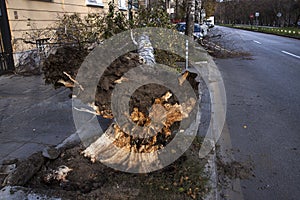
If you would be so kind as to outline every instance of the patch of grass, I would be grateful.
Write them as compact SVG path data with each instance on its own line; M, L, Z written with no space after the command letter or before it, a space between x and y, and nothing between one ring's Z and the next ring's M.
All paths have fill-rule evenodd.
M298 39L300 39L300 30L299 28L291 27L265 27L259 26L241 25L222 24L220 25L222 26L234 28L259 32L266 33L283 36L292 37Z

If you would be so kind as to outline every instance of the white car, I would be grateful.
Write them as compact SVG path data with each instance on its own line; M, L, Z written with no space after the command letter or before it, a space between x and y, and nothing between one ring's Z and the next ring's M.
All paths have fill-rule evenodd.
M205 24L204 24L200 25L204 38L206 36L207 36L209 29L209 27Z

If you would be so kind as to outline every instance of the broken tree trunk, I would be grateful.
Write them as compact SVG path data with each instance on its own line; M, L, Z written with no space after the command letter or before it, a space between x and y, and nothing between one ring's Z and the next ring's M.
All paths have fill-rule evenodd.
M148 116L141 112L135 107L129 118L137 125L127 132L123 131L128 127L121 127L115 123L111 124L104 134L83 151L82 154L86 157L90 158L92 162L98 161L118 169L122 166L121 169L125 171L132 171L141 172L150 171L153 169L146 169L150 166L157 165L164 165L158 162L158 150L162 149L172 140L174 136L171 131L171 127L175 122L179 122L188 117L195 105L196 99L191 98L186 102L185 102L180 105L176 103L172 105L168 101L172 94L168 92L160 98L155 99L153 106L152 106ZM144 133L136 133L136 138L134 135L136 131L135 128L140 126L144 127ZM143 135L142 139L138 136ZM160 168L163 166L156 166Z
M138 53L141 59L142 58L144 62L144 63L150 66L151 66L156 63L154 55L154 50L151 43L149 36L144 33L144 34L140 36L137 43L138 49Z
M176 96L169 89L162 85L156 84L143 84L143 86L137 89L130 98L129 107L130 113L127 117L136 125L132 126L127 126L123 124L112 123L102 136L98 138L87 147L82 153L85 156L90 158L92 162L100 161L113 167L120 164L124 167L123 170L138 171L147 171L147 166L162 165L162 163L157 163L158 151L164 148L175 137L175 133L180 131L178 128L181 121L189 117L190 113L196 105L197 99L193 98L187 99L183 102L179 103ZM140 65L141 57L143 61L152 71L156 70L154 54L150 39L146 34L137 37L138 54L134 53L129 53L116 59L107 67L99 81L95 97L95 102L88 102L95 112L88 112L94 115L100 115L106 118L114 118L111 108L111 101L112 93L116 85L123 82L138 81L143 82L143 76L134 76L131 79L123 76L132 69ZM80 86L80 84L74 81L79 66L73 67L68 66L66 71L62 66L61 62L65 60L60 57L64 57L63 53L73 53L70 51L64 50L58 51L59 55L50 59L60 64L53 69L50 61L46 67L48 70L46 74L46 81L72 88L75 84ZM181 87L186 80L191 83L196 94L198 91L198 83L194 80L197 75L187 72L180 76L174 69L172 77L178 77L176 88ZM86 112L87 111L80 108L75 108L75 110ZM81 91L84 92L84 85Z
M159 88L158 85L153 85L143 90L142 93L147 93L151 96L145 102L145 95L133 103L130 108L131 112L127 118L136 125L129 123L122 124L114 123L106 130L104 134L82 152L83 155L90 158L92 162L100 161L119 169L119 167L126 171L134 171L141 172L148 166L159 165L157 152L165 147L174 137L173 131L175 122L179 122L189 117L189 114L196 104L197 99L191 98L179 105L174 98L172 103L168 101L173 95L167 88L161 89L160 92L165 92L158 96L156 89ZM150 39L145 32L138 37L138 43L134 40L133 35L131 35L133 42L137 45L139 56L147 66L154 69L155 59L154 54ZM144 78L142 74L139 74L135 81L127 77L122 77L114 82L119 84L123 82L139 82L138 79L147 79L148 73ZM178 78L177 83L179 88L186 79L189 73L186 72ZM133 94L133 99L138 98Z

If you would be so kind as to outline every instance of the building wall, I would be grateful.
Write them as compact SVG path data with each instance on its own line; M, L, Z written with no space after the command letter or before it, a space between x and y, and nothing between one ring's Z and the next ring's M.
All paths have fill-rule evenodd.
M89 13L106 13L108 10L108 2L111 0L102 0L102 7L85 5L87 0L7 0L7 7L8 15L12 37L12 41L15 51L18 51L26 49L21 43L25 36L25 34L32 34L33 32L46 31L57 21L59 15L62 15L68 13L77 13L83 16ZM118 8L118 4L119 0L115 0L116 7ZM126 5L127 7L127 0Z

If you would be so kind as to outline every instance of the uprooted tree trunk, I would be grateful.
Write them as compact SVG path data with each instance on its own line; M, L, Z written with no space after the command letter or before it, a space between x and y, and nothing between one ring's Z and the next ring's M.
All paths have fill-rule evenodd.
M124 170L135 171L148 171L146 167L157 163L158 157L157 151L165 147L171 141L174 136L172 133L177 125L174 124L181 121L189 116L189 114L196 104L196 99L192 98L180 105L174 96L172 100L170 99L173 95L168 88L158 85L152 84L132 95L132 98L137 100L130 105L130 116L127 116L128 120L134 123L135 125L128 123L123 124L113 123L110 126L101 137L87 147L82 153L85 157L89 157L93 163L98 160L111 166L120 167ZM132 41L137 45L139 58L149 67L153 68L156 62L154 55L154 51L149 36L144 33L138 37L138 42ZM131 81L143 83L143 80L147 80L149 72L145 74L139 74L134 81L122 75L121 79L115 81L115 83L129 82ZM178 81L178 88L184 82L189 72L186 72ZM153 153L149 158L149 154L138 154L140 153ZM148 99L144 96L148 91ZM142 95L145 99L140 99Z
M135 43L138 47L138 52L139 56L143 59L145 64L150 65L150 66L156 63L154 55L154 50L151 43L149 36L144 33L144 34L140 36L137 43Z
M89 157L93 162L100 160L109 164L116 164L121 163L127 166L123 169L145 168L149 164L155 161L155 155L150 159L146 154L142 154L145 158L137 153L152 153L164 148L174 137L174 132L178 129L180 121L188 117L190 113L196 104L197 99L190 98L185 102L179 103L175 95L167 88L161 85L153 84L149 84L143 86L135 91L130 100L130 115L126 117L135 125L112 123L104 133L87 147L82 153L85 157ZM141 64L141 60L153 71L155 71L155 63L154 51L150 39L146 34L142 34L135 43L138 48L138 54L134 53L129 53L116 59L105 71L99 81L95 98L95 102L90 102L94 110L93 114L100 115L105 118L113 118L111 107L111 100L112 92L117 84L124 82L137 81L142 82L147 78L148 74L135 76L135 80L128 79L124 74ZM75 65L72 61L74 55L73 51L66 49L57 51L58 55L53 55L48 58L52 62L46 62L44 69L48 69L45 73L46 80L55 84L56 86L63 85L72 89L77 83L74 78L80 65ZM195 91L198 92L198 85L194 80L197 75L187 72L178 77L177 84L179 88L185 80L191 81ZM62 62L66 59L61 59L61 57L70 58L65 68ZM75 54L84 59L85 53L75 51ZM148 161L141 166L137 166L141 160ZM134 136L135 131L137 135L144 135L143 139ZM142 127L142 132L137 132L138 127ZM62 53L72 54L65 57ZM178 74L175 70L170 73L175 73L177 78ZM56 67L53 66L53 62L56 63ZM88 111L77 109L80 111ZM136 163L132 162L135 159Z

